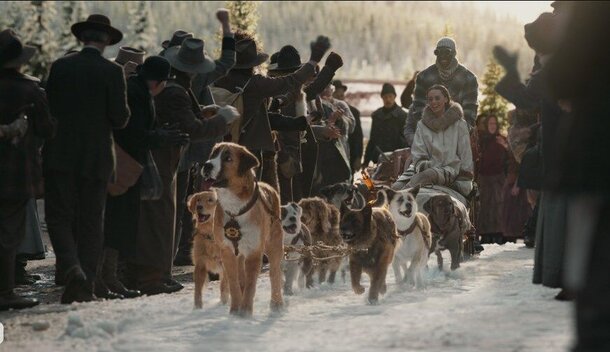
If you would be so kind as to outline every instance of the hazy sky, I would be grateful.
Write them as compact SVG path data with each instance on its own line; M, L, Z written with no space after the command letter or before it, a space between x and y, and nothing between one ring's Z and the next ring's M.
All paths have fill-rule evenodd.
M547 11L551 12L552 10L550 5L553 1L471 1L479 6L489 8L495 11L500 15L505 14L512 16L523 23L527 23L533 21L541 13Z

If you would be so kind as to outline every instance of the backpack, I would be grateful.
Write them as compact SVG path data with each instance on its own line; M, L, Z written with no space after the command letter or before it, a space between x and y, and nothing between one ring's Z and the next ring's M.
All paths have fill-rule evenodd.
M243 112L244 112L243 103L243 94L250 81L250 78L243 87L236 87L238 92L232 92L226 89L212 85L209 88L214 100L216 104L222 107L230 105L236 108L240 115L240 117L233 122L231 124L228 128L231 143L238 143L242 132Z

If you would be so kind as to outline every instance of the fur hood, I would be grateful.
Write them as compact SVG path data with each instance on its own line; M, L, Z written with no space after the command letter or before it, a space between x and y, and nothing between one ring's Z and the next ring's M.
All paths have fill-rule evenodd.
M428 128L437 133L445 130L455 123L463 118L464 114L461 105L455 102L450 102L450 106L441 117L436 117L428 106L425 107L422 117L422 121Z

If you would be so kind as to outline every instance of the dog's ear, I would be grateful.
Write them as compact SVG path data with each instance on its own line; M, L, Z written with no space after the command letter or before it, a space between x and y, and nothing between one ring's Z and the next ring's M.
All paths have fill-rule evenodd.
M434 197L431 198L423 204L423 207L425 211L429 214L431 214L432 210L432 205Z
M194 214L196 210L196 195L194 194L192 195L190 195L187 200L187 207L190 213Z
M257 158L252 154L246 150L245 149L240 152L239 164L238 167L238 172L239 176L243 176L250 170L259 166L260 164Z
M416 198L420 190L420 185L418 185L408 190L408 192L412 195L414 199Z

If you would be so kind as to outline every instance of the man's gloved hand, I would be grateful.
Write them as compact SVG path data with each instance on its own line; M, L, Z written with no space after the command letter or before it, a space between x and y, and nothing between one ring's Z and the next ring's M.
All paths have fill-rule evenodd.
M0 137L4 140L11 140L15 138L18 140L23 137L26 133L28 128L28 124L27 117L22 115L10 124L6 125L0 125Z
M226 124L229 124L236 120L240 115L238 111L235 107L228 105L223 107L219 108L217 114L222 117L225 121Z
M190 139L189 135L186 133L182 133L180 129L177 128L177 124L172 125L164 124L163 126L152 131L150 133L151 136L156 143L163 146L183 146L189 143Z
M325 62L325 66L328 67L334 72L336 71L343 66L343 62L342 57L338 54L334 52L331 52L327 58Z
M518 73L517 65L518 59L518 53L509 53L507 49L498 45L493 47L493 54L497 62L504 68L507 73Z
M325 53L328 51L331 45L329 38L324 36L318 36L315 42L310 43L311 52L310 61L320 62Z

